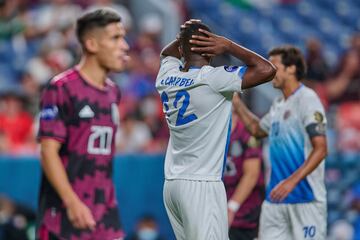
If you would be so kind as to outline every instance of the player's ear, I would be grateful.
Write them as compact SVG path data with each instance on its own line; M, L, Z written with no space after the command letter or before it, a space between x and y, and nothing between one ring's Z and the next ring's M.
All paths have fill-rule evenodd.
M96 38L92 37L87 37L84 41L84 45L86 50L90 53L96 53L98 51L99 47L98 43Z
M181 45L181 43L178 48L178 50L180 54L181 57L185 56L183 54L183 49Z
M296 73L296 66L294 65L290 65L292 66L288 66L287 69L291 75L295 75Z

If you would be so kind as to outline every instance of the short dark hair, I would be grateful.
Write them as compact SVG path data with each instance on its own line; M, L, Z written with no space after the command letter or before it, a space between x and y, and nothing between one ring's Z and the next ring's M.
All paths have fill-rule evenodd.
M192 35L195 35L206 36L205 34L199 31L199 29L203 29L207 31L211 32L210 28L205 24L201 23L193 23L191 24L186 26L186 27L181 29L180 32L179 36L180 46L182 47L184 55L184 58L186 58L192 54L196 54L191 51L191 47L197 46L188 42L192 39Z
M298 81L300 81L305 77L307 70L306 63L303 55L300 49L294 46L290 45L286 45L284 46L276 47L269 51L269 56L280 55L282 60L282 64L283 64L287 67L294 65L296 66L296 74L295 74Z
M111 23L121 22L121 17L113 10L107 8L104 8L96 10L86 13L77 20L76 29L76 34L79 42L83 45L83 38L86 33L96 28L102 28L106 26Z

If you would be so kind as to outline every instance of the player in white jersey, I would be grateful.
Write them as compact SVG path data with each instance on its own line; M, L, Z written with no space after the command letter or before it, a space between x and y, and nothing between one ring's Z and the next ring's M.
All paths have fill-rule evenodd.
M234 96L234 107L251 133L257 137L264 137L269 136L269 156L271 167L270 179L267 189L266 199L263 204L260 221L260 230L259 234L260 240L324 240L326 236L326 191L324 181L324 159L327 153L325 130L326 120L323 106L315 92L303 85L300 81L305 76L306 68L303 56L299 49L292 46L285 46L271 50L269 54L270 60L277 68L277 73L272 83L274 87L282 90L283 96L274 100L269 112L260 120L249 111L237 95Z
M196 19L185 23L182 27L177 39L164 48L161 54L161 66L156 81L156 87L161 97L164 111L170 131L170 135L165 162L164 201L168 215L176 236L177 240L228 240L227 209L226 194L222 180L222 176L231 123L232 96L234 92L260 84L272 79L276 71L269 61L225 38L211 33L208 27ZM245 63L244 67L232 66L213 67L209 65L211 57L227 52ZM183 56L184 62L180 60Z

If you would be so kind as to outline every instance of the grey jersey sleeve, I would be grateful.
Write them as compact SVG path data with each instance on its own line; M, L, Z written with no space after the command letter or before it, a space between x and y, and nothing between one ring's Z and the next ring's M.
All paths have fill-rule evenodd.
M242 78L246 71L246 66L240 66L242 67L234 66L230 66L212 67L208 66L203 69L202 74L202 78L206 80L211 88L220 93L227 93L240 92L241 90Z
M179 69L182 65L182 63L180 59L170 56L165 56L167 57L162 57L161 60L160 70L159 71L158 76L162 76L166 74L168 72L174 70L179 70Z
M304 100L303 104L301 106L301 116L303 125L310 137L310 138L316 136L321 135L325 135L327 121L324 108L318 96L313 92L307 96Z

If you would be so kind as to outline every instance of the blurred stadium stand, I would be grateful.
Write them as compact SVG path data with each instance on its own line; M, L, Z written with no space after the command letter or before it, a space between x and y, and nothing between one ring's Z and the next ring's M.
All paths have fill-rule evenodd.
M48 0L0 0L0 154L5 154L0 160L0 193L35 210L39 177L38 149L35 142L39 93L43 85L53 76L77 62L79 55L79 48L74 37L73 26L63 18L59 20L52 18L54 11L83 11L96 5L116 7L124 13L132 59L128 71L111 76L122 89L123 98L120 108L122 120L118 148L121 153L133 153L142 155L119 157L115 163L115 178L123 223L126 231L132 231L141 214L150 213L157 218L162 233L169 239L174 239L162 204L163 155L146 155L156 153L163 153L167 144L168 132L162 113L162 107L153 85L159 65L159 52L163 44L173 37L178 29L176 24L190 18L200 18L217 33L228 37L265 56L269 48L282 44L295 44L305 52L311 72L305 82L317 92L326 106L329 123L328 135L329 153L327 160L326 180L328 188L328 202L329 238L347 231L344 222L354 229L354 237L345 239L360 240L360 107L360 34L360 4L359 0L279 0L275 1L245 0L167 0L162 4L155 0L125 0L121 1L101 0ZM268 84L244 93L255 112L261 115L267 110L272 99L278 93ZM9 131L9 109L16 120L26 111L33 117L33 127L21 134L22 143L14 143L12 138L19 139L19 134ZM315 46L309 43L309 39L315 39Z

